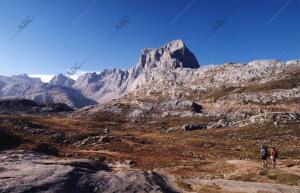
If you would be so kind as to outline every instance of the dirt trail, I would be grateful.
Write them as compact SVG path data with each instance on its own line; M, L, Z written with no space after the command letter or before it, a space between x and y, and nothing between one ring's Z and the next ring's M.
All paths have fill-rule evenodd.
M235 172L227 176L229 178L233 176L245 174L249 173L249 171L257 170L259 169L261 165L258 163L253 161L243 160L229 160L225 161L229 164L235 165L234 166L238 169Z
M222 189L223 190L231 192L237 192L256 193L260 192L277 193L300 193L300 187L295 186L291 186L279 184L262 183L252 182L248 182L229 180L221 180L216 179L212 180L199 180L189 181L195 184L203 184L212 186L221 187Z
M128 156L128 154L121 153L117 152L114 152L106 150L76 150L78 151L73 151L73 152L88 153L94 153L103 154L105 155L118 157L119 156Z
M249 171L253 171L261 168L262 167L260 163L259 162L243 160L227 160L227 163L235 165L237 167L237 171L235 173L231 174L231 176L237 174L237 173L240 174L246 173ZM300 176L300 165L296 165L289 167L285 166L287 165L281 163L281 161L277 161L277 164L276 169L283 172ZM271 163L268 168L272 168Z
M188 179L184 180L185 183L190 184L193 188L194 192L203 192L203 187L209 187L209 190L213 192L223 193L226 192L236 192L257 193L261 192L280 193L300 193L300 186L293 186L282 184L270 183L252 182L233 180L227 180L232 177L237 176L241 176L246 175L252 172L260 171L262 167L260 162L244 160L227 160L226 162L235 166L237 169L235 172L227 176L227 179L214 179L210 180L198 179ZM291 167L288 167L284 164L279 161L276 171L283 172L300 176L299 164ZM271 165L269 168L271 169Z
M296 165L289 167L288 167L284 165L278 165L278 167L279 169L288 173L293 174L300 176L300 165Z

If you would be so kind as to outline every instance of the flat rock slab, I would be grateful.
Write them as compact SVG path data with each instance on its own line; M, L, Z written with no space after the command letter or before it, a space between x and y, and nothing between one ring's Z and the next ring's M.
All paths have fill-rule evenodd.
M51 193L99 193L135 192L156 193L161 193L165 192L172 193L177 193L168 184L164 177L152 172L132 171L112 172L107 166L102 163L95 163L95 161L82 159L74 160L68 160L56 159L52 157L48 157L31 152L23 151L16 152L7 152L0 154L0 193L7 193L11 192L18 193L32 193L36 192Z
M256 193L260 192L279 193L300 193L300 187L298 186L291 186L279 184L262 183L252 182L237 181L231 180L223 180L215 179L213 180L193 180L192 182L196 184L203 184L219 186L220 187L226 191L233 192L237 192Z

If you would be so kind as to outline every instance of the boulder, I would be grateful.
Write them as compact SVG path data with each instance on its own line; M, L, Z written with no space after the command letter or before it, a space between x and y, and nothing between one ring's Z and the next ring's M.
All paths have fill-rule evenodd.
M207 126L204 124L186 124L182 126L181 125L181 129L184 131L186 131L199 130L206 129Z
M229 121L225 119L221 119L217 122L214 122L209 124L207 127L208 129L213 128L223 128L228 126L229 125Z

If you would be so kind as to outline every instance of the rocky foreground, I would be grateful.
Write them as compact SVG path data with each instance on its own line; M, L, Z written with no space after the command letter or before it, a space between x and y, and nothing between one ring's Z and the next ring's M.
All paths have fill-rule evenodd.
M134 122L124 119L119 119L103 121L94 121L86 119L74 119L65 115L29 115L23 116L17 115L0 115L0 192L101 192L217 192L222 193L234 191L255 193L260 191L298 193L300 189L300 165L299 148L300 144L299 115L295 114L270 114L262 113L258 116L251 116L249 123L239 127L225 127L203 128L207 121L215 120L205 118L190 120L190 122L197 122L198 128L195 124L187 125L182 128L171 130L167 130L170 119L166 119L146 124L140 121ZM275 145L281 151L277 169L267 168L262 168L259 159L259 149L261 144ZM174 120L175 124L182 124L181 120Z
M1 165L0 166L0 193L6 193L10 192L19 193L39 192L90 193L134 192L144 192L159 193L163 192L176 193L167 183L165 178L156 173L152 172L130 171L116 172L110 171L113 169L98 160L70 159L60 160L32 152L20 151L16 151L14 152L7 152L0 154Z

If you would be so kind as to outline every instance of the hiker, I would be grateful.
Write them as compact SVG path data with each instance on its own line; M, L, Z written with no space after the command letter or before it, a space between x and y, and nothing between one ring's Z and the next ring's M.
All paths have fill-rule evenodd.
M274 147L272 147L271 154L271 159L273 164L273 168L276 168L276 161L278 157L278 152L276 148Z
M261 153L262 163L264 167L267 167L267 160L269 156L269 154L268 147L266 146L262 146L261 149Z

